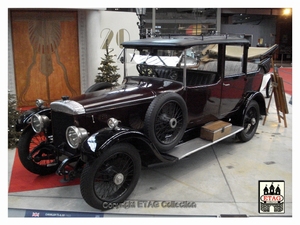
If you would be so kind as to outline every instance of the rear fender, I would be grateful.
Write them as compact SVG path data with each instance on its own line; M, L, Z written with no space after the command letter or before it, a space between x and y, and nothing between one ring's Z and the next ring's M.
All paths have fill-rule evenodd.
M260 92L253 92L249 94L247 98L245 103L246 103L243 111L243 115L244 115L247 108L249 104L252 100L254 100L258 103L260 110L260 114L262 115L266 115L266 110L265 99L262 93Z
M131 144L138 150L144 165L148 166L152 164L164 163L168 163L173 162L174 159L165 158L155 147L147 137L142 133L138 131L134 130L127 129L113 130L109 128L105 128L92 135L83 142L81 146L82 157L82 161L87 162L93 160L98 157L99 157L109 148L115 144L119 143L124 142Z
M239 126L243 126L243 118L249 105L252 100L254 100L258 103L260 112L260 115L266 115L266 110L265 99L261 92L248 92L244 99L244 100L240 108L241 110L238 111L238 113L234 114L233 121L234 124Z

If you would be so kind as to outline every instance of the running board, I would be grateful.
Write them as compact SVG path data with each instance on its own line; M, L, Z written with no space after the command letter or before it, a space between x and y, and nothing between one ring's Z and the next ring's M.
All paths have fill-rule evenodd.
M231 136L243 130L245 128L238 126L232 126L232 128L231 133L215 141L209 141L202 139L199 137L178 145L173 149L165 154L178 158L178 160L179 160L192 154L198 151L208 147L214 144Z

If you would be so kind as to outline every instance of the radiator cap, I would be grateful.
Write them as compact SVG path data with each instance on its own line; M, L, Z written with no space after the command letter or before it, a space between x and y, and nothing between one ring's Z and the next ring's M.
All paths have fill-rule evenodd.
M63 101L68 100L69 100L69 96L62 96L62 100L65 100Z

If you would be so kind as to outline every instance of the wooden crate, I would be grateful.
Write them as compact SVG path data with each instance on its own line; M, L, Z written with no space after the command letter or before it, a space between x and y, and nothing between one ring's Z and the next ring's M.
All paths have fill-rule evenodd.
M221 120L217 120L219 121L212 122L202 126L201 131L200 137L203 139L211 141L215 141L231 133L232 125L232 124Z

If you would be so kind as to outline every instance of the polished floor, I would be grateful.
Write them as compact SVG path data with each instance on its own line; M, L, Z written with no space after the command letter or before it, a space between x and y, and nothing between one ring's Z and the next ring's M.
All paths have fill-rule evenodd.
M270 216L293 217L292 196L292 157L293 153L292 142L292 117L293 113L292 104L288 103L289 114L286 114L287 128L281 120L279 124L274 98L271 102L268 116L264 125L262 119L256 134L252 140L246 143L238 143L231 137L187 157L170 166L143 169L137 186L126 202L122 207L102 212L87 205L80 195L79 185L30 191L8 193L8 217L31 217L35 216L56 217L61 216L76 217L109 217L128 216L132 217L143 216L184 216L217 217L238 216L255 217ZM259 213L259 185L261 181L279 181L284 181L284 213L267 214ZM9 159L8 178L9 180L15 151L9 149ZM286 95L287 102L292 96ZM267 104L270 99L266 99Z

